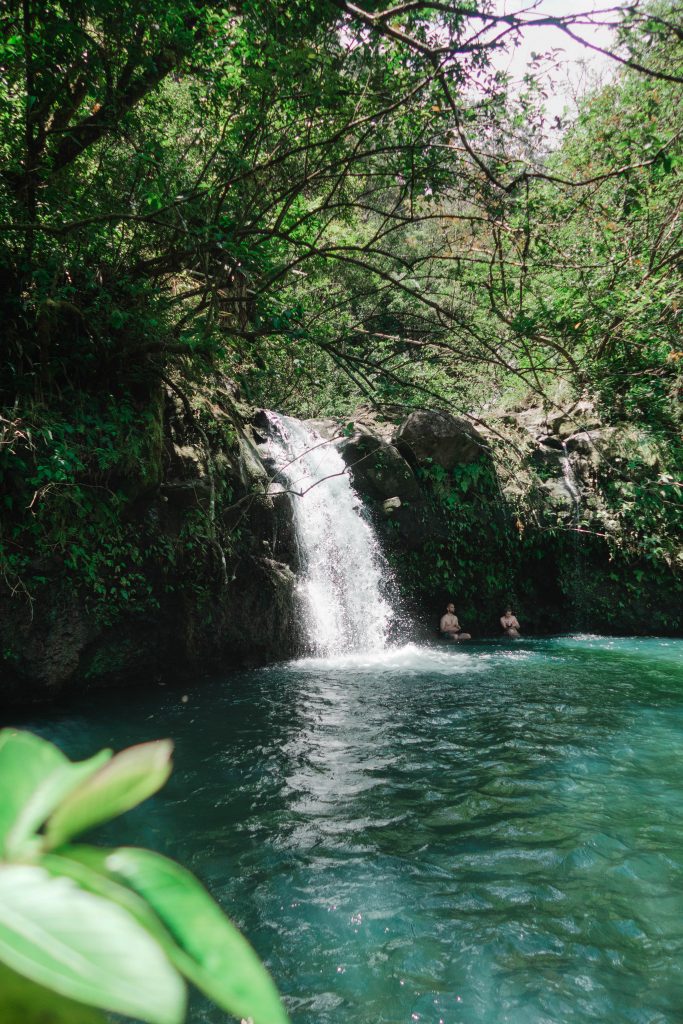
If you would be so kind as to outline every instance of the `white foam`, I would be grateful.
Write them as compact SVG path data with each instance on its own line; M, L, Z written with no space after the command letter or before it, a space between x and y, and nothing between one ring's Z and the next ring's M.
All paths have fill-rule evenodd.
M485 663L480 656L464 650L454 650L450 647L433 647L409 644L399 647L361 651L324 657L311 657L289 662L286 667L296 671L313 672L330 671L344 671L384 673L400 672L415 675L434 673L448 675L455 673L478 671L485 667Z

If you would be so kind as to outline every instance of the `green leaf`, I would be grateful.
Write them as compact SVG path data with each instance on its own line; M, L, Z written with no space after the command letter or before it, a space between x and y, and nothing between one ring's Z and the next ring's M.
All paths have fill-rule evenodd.
M178 953L168 952L177 968L217 1003L238 1018L249 1018L256 1024L287 1024L287 1017L273 982L250 945L194 876L171 860L149 851L127 848L107 852L91 847L68 847L68 855L81 858L92 867L97 866L128 886L146 900L178 945Z
M57 853L48 853L41 857L40 866L45 868L53 877L68 877L81 888L116 903L134 917L156 940L168 955L178 950L173 940L149 905L136 893L127 886L115 880L107 873L104 863L109 851L80 844L73 847L65 846Z
M185 1014L186 990L182 980L153 938L122 908L79 888L66 878L52 878L44 869L35 866L14 865L0 867L0 959L12 969L33 981L77 1001L134 1017L151 1024L181 1024Z
M46 847L52 850L80 833L115 817L135 806L157 791L167 780L171 771L171 758L173 746L171 740L160 740L131 747L116 755L99 771L88 779L68 796L49 819L46 828Z
M0 853L4 854L7 837L23 806L40 784L55 770L67 762L66 757L52 744L27 733L5 728L0 734L0 773L4 781L3 799L0 803Z
M241 981L230 983L229 974L241 965L230 952L232 946L226 947L226 954L212 963L207 961L216 954L198 936L208 927L213 927L213 916L220 915L220 931L210 933L210 937L215 934L217 943L225 943L225 928L229 929L231 943L236 931L214 902L194 878L164 858L158 858L166 870L170 867L175 879L182 875L178 884L186 889L188 876L203 905L196 913L201 914L200 924L195 921L196 934L192 939L192 952L188 950L187 943L169 918L166 923L174 935L165 926L144 897L109 871L109 859L122 852L137 854L145 851L109 851L81 844L63 847L58 853L45 855L40 862L52 875L67 875L81 887L117 903L129 912L157 941L177 969L227 1009L239 1015L248 999L235 996L235 990ZM247 974L246 980L262 1000L264 981L278 1015L266 1016L267 1008L260 1019L276 1022L286 1020L271 981L257 961L256 976ZM253 964L256 955L238 932L237 940ZM181 928L187 927L181 919Z
M96 771L111 757L111 751L106 750L83 762L73 763L54 745L29 733L10 729L0 731L0 776L3 780L3 797L0 803L0 856L10 859L26 852L27 845L50 814L71 790Z
M0 1020L5 1024L107 1024L101 1011L66 998L31 981L0 963Z

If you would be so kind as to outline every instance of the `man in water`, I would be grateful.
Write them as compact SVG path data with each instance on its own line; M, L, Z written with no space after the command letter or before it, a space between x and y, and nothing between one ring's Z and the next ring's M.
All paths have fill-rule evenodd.
M500 622L506 636L511 637L519 637L520 625L511 608L507 608L504 615L501 617Z
M458 641L471 639L471 634L462 631L457 617L455 614L454 604L449 602L446 608L446 612L442 617L440 621L440 632L454 640Z

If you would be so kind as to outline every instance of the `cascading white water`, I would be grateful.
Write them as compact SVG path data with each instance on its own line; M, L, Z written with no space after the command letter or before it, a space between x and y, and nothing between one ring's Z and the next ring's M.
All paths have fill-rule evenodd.
M574 507L574 513L573 517L575 525L578 523L580 517L581 493L570 459L566 443L562 440L563 455L559 457L565 485L572 499Z
M572 616L577 627L582 629L583 621L582 613L585 584L582 560L581 531L581 508L582 496L580 486L573 469L566 443L562 441L563 454L560 460L565 486L571 496L573 504L572 522L573 538L573 577L571 581L570 599L572 610Z
M271 415L272 430L269 452L279 476L279 481L270 486L273 491L286 490L291 493L295 528L301 561L301 576L298 589L302 602L304 619L312 649L321 656L383 649L393 609L382 595L382 583L386 568L374 531L362 514L362 501L351 486L344 462L336 447L300 421L288 417Z

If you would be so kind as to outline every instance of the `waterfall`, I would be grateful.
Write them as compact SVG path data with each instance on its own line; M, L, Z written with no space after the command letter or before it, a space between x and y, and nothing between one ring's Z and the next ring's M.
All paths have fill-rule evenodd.
M560 458L560 462L565 486L572 498L574 508L573 511L573 517L574 527L578 526L580 518L581 493L571 462L565 441L561 441L563 454Z
M278 476L271 486L272 492L285 490L291 494L294 523L301 565L298 589L304 622L312 649L319 655L333 655L382 649L384 645L393 610L382 593L387 570L375 533L363 513L362 501L352 488L343 459L335 447L300 421L270 413L271 431L269 453Z
M562 443L563 455L559 457L565 486L571 496L573 504L572 520L573 538L573 577L571 583L570 598L576 627L583 628L583 599L585 586L580 527L581 519L581 490L574 471L566 444L563 439Z
M513 546L510 517L510 510L498 472L498 467L494 464L492 468L493 479L495 483L495 502L502 533L503 543L503 551L505 562L505 585L506 593L505 600L516 603L515 592L515 572L513 566L512 550Z

